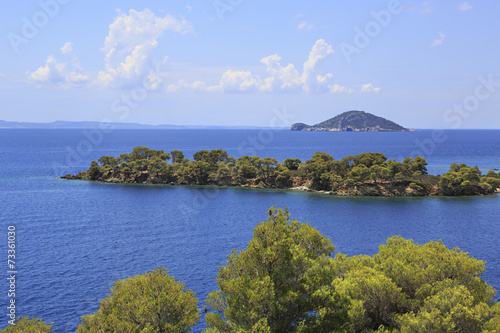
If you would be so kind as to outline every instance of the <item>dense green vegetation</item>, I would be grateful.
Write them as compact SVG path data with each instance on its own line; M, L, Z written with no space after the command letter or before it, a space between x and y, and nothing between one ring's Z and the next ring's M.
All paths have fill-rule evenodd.
M35 318L36 317L29 318L29 316L25 316L27 317L22 317L16 318L15 323L11 324L5 328L0 331L4 333L48 333L52 332L53 323L49 324L45 324L43 320Z
M439 240L422 245L398 236L390 237L374 256L361 255L350 257L340 252L332 256L335 248L331 241L308 224L291 219L287 210L271 208L266 221L257 225L246 250L233 250L226 265L220 267L217 279L219 289L209 294L205 308L206 332L319 332L468 332L475 333L500 332L500 304L492 300L497 292L479 276L485 271L485 262L471 257L457 248L449 249ZM94 314L83 317L77 332L189 332L198 320L200 311L193 293L172 277L161 267L154 271L116 282L109 296L101 301L99 310ZM0 332L51 332L51 325L25 317Z
M485 263L470 257L457 249L448 249L439 241L420 245L397 236L388 239L374 256L359 256L349 257L338 252L332 259L333 243L309 225L291 219L287 211L271 209L269 218L255 228L253 238L245 250L233 252L225 266L220 267L218 277L219 290L210 294L207 302L215 312L206 315L207 324L212 327L206 332L445 332L495 332L500 329L500 304L491 302L496 292L478 276L485 270Z
M452 164L449 171L441 176L427 175L427 163L423 157L409 157L400 162L389 160L382 153L365 153L336 160L329 154L321 152L315 153L312 158L304 162L296 158L288 158L280 163L274 158L267 157L245 156L236 159L228 155L226 151L219 149L210 151L202 150L195 153L192 160L186 159L182 151L174 150L169 153L162 150L154 150L144 147L137 147L129 154L123 154L118 157L104 156L97 161L93 161L89 169L74 176L68 175L63 178L122 183L138 183L192 185L244 186L272 188L287 188L302 187L308 190L323 191L339 195L394 196L461 195L492 194L500 185L500 175L491 170L484 177L476 166L472 168L465 165Z
M190 290L185 291L185 285L176 281L170 276L165 268L161 267L154 271L123 280L117 281L111 290L111 295L101 301L99 310L95 314L82 317L82 324L78 325L77 333L117 332L167 332L176 333L189 332L191 327L199 320L199 310L196 305L198 301Z

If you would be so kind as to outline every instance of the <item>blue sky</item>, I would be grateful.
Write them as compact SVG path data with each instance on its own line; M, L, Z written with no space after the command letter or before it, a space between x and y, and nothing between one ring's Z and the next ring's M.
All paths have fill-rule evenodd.
M47 122L58 120L136 122L148 124L287 126L294 122L317 123L348 110L362 110L385 117L411 128L500 128L500 23L497 19L500 3L492 1L307 1L192 0L172 1L123 1L28 0L5 4L1 15L0 120ZM276 112L287 113L286 118L276 122Z

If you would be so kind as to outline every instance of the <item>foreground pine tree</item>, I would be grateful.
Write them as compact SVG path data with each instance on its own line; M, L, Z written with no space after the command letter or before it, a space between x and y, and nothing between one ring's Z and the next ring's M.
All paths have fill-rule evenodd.
M35 318L36 317L29 318L29 316L24 317L16 318L15 323L8 326L0 331L0 332L5 333L50 333L54 331L52 331L53 323L47 325L43 320Z
M189 290L185 290L185 285L177 281L169 275L165 268L161 267L156 270L137 276L117 281L111 290L111 295L102 300L99 309L95 314L82 317L82 323L78 327L77 332L83 333L104 332L122 332L153 333L170 332L174 333L189 332L191 327L196 324L199 318L199 311L194 293Z

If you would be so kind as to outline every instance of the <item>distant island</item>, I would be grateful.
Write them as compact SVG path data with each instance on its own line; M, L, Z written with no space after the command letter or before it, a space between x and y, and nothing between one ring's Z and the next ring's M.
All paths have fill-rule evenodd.
M412 131L384 118L362 111L347 111L337 116L312 126L302 123L296 123L291 126L291 131L329 131L348 132L352 131L356 132L379 131L386 131L401 132Z
M146 147L136 147L130 154L123 154L118 157L103 156L97 161L92 162L89 169L74 175L69 174L61 178L71 180L85 180L109 183L152 184L173 185L203 185L258 188L290 189L344 196L378 196L391 197L414 196L461 196L493 194L500 191L500 173L491 170L485 175L476 167L453 163L449 171L441 176L428 175L426 167L427 163L423 157L408 157L402 162L387 159L382 153L365 153L336 160L329 154L321 152L315 153L310 160L304 162L296 158L288 158L280 163L274 158L267 157L245 156L235 159L222 149L209 151L202 150L195 153L192 160L185 158L182 151L174 150L169 153L162 150L152 150Z
M165 124L159 125L152 125L136 123L105 122L93 121L58 121L45 123L31 122L21 122L0 120L0 129L101 129L104 127L107 129L114 129L119 130L124 129L159 130L170 129L261 129L264 127L252 126L216 126L194 125L188 125L182 126Z

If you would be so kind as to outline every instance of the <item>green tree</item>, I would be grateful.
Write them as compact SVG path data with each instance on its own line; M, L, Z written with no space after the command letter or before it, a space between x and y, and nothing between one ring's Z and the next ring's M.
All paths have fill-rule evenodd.
M318 152L313 155L312 159L308 160L303 164L299 165L299 172L312 181L312 188L320 190L329 190L331 186L330 178L329 176L325 177L324 175L330 173L334 168L334 160L332 156L326 153L322 152Z
M213 165L218 164L216 163L227 162L229 158L229 157L227 152L221 149L216 149L218 150L211 150L209 154L209 163Z
M97 180L101 174L101 169L96 161L92 161L91 164L91 165L88 171L88 176L89 180Z
M427 169L426 167L428 164L424 158L420 156L415 157L414 159L410 157L404 160L404 164L406 160L406 162L409 166L409 173L413 174L414 176L415 174L426 175L427 173Z
M11 324L0 331L0 332L5 333L49 333L53 332L52 328L54 323L49 324L45 324L45 323L42 319L38 319L34 317L30 319L28 315L24 317L20 317L16 318L15 323Z
M281 163L279 163L276 168L274 173L275 177L275 186L279 188L282 188L289 187L291 182L290 181L291 174L290 169L289 169Z
M116 167L119 163L119 162L120 161L112 156L102 156L98 161L101 166L109 166L112 168Z
M370 179L370 169L363 164L361 164L352 168L348 175L348 178L350 178L358 182L362 182L366 180Z
M467 194L467 188L471 187L471 185L478 185L481 181L481 172L477 166L473 167L470 167L464 164L459 164L454 163L450 166L450 170L446 173L442 175L439 181L439 186L443 193L449 195L456 195ZM488 186L484 186L483 188L492 193L493 188L489 183Z
M114 332L139 332L143 333L164 332L190 332L190 328L199 320L199 311L194 293L189 290L185 290L185 285L177 281L172 277L168 275L168 271L162 267L158 269L147 273L115 282L111 290L111 295L101 301L99 310L94 314L82 317L82 322L78 327L77 332L81 333Z
M211 180L219 184L224 185L229 185L231 182L232 176L232 167L229 163L221 162L218 166L217 171L209 176Z
M402 315L396 319L397 324L402 332L460 332L481 333L485 320L489 315L490 309L486 303L475 304L474 299L466 287L458 285L456 286L448 286L438 291L433 295L425 299L422 307L417 313L413 312Z
M285 167L289 169L290 170L297 170L301 163L301 160L297 158L293 159L288 158L286 159L285 159L283 163Z
M353 319L351 329L357 331L361 331L367 328L375 330L381 325L390 327L392 323L394 313L398 313L403 307L405 303L405 296L400 288L389 278L379 271L371 267L363 266L351 270L334 281L333 285L338 292L351 299L352 305L351 315Z
M369 171L370 173L370 179L375 180L373 181L382 180L387 181L392 179L392 177L389 169L390 168L379 165L375 165L371 166Z
M219 163L223 162L227 162L228 158L228 153L222 149L218 149L216 150L209 151L205 150L201 150L197 152L192 156L195 161L204 162L208 163L211 171L216 171Z
M484 271L485 263L470 257L457 249L447 249L441 241L421 245L397 236L388 239L387 244L379 246L379 252L372 257L366 256L349 257L342 254L336 254L333 264L333 270L336 278L331 285L337 292L351 300L349 308L349 330L357 332L371 332L375 330L382 332L480 332L484 329L492 330L499 321L498 317L500 308L497 303L491 302L496 292L478 276Z
M170 154L166 152L165 154L163 150L153 150L146 147L140 146L134 148L130 154L128 154L128 159L132 161L135 160L152 159L156 157L160 157L162 160L166 160L170 159Z
M183 174L184 178L188 180L188 183L192 184L203 185L207 184L209 175L210 167L209 163L202 161L190 161L184 169Z
M172 163L174 164L178 164L182 163L183 159L184 159L184 155L182 151L176 150L174 150L170 152L172 159Z
M271 158L267 157L267 158L262 159L261 164L261 172L263 177L268 178L273 175L274 171L275 170L278 163L278 162L275 158Z
M236 169L237 175L246 179L252 178L256 177L258 172L258 168L256 165L259 158L255 157L244 156L239 158L236 161Z
M353 157L353 166L365 165L368 169L369 168L374 165L380 165L386 162L387 158L387 157L380 153L363 153L357 155Z
M244 251L233 250L226 265L220 267L217 282L220 289L210 294L206 302L215 312L206 314L206 321L211 328L209 332L331 332L342 325L347 317L347 301L329 287L332 279L330 254L335 250L330 240L323 236L308 224L303 224L296 220L291 220L287 210L270 208L268 220L259 224L254 230L254 236Z
M461 252L458 248L448 249L441 241L428 243L423 245L416 244L411 240L395 236L388 239L386 245L380 245L378 253L374 255L376 267L397 284L409 298L421 301L432 294L429 287L438 282L448 279L456 280L461 284L468 287L476 300L485 302L491 300L496 292L478 276L485 271L485 262L469 257L467 253Z
M207 150L200 150L193 154L193 159L196 161L200 161L209 162L210 160L209 155L209 151Z

